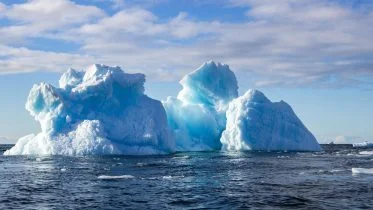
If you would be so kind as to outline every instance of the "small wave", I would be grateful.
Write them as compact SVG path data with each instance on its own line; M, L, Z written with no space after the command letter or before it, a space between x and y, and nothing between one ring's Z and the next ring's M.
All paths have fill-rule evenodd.
M48 161L52 159L48 157L38 157L34 159L36 160L34 161L40 162L44 161Z
M290 158L290 156L277 156L278 159L281 159Z
M135 178L135 177L131 175L127 175L113 176L105 175L102 175L98 176L98 179L107 180L122 179L131 179Z
M171 158L174 159L188 159L191 157L187 155L183 156L178 156Z
M345 171L341 169L333 169L329 171L332 173L335 173Z
M140 162L135 165L139 167L147 166L148 164Z
M66 172L67 169L65 168L61 168L60 171L62 172Z
M185 176L173 176L167 175L169 176L163 176L162 179L168 180L180 178L183 178Z
M353 174L373 174L373 168L353 168L351 169L352 173Z

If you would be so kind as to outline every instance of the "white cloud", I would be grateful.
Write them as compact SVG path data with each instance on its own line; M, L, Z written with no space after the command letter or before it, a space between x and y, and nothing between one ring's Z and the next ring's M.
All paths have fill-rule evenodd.
M137 34L147 34L151 35L156 34L161 31L162 31L162 27L158 27L153 23L158 19L152 13L146 10L142 9L131 9L127 10L123 10L117 13L112 16L101 19L98 23L92 24L87 24L82 27L79 32L83 34L90 34L101 35L105 33L110 32L111 34L116 33L121 33L125 32Z
M369 79L373 79L373 64L372 60L373 44L373 28L366 26L373 25L373 12L368 9L363 11L344 5L318 0L289 0L285 1L265 0L261 1L243 0L230 0L230 6L238 6L247 8L247 20L243 22L209 21L202 21L182 11L176 16L162 19L145 8L126 6L111 15L106 14L100 9L93 6L80 5L66 0L57 0L51 8L45 5L51 1L34 0L19 5L7 6L7 17L18 23L11 26L0 28L0 40L6 47L0 60L2 73L42 70L61 70L70 65L86 66L91 62L96 62L121 65L133 70L147 73L150 77L169 80L178 79L182 74L199 66L201 62L212 59L228 63L233 70L245 72L254 77L253 86L317 86L321 87L362 86L373 86ZM81 46L78 52L70 53L45 52L23 48L9 47L15 36L26 40L28 36L72 41ZM29 55L13 52L17 49L21 51L28 51ZM41 58L44 56L50 56L49 60Z
M87 66L87 63L94 63L95 60L93 56L76 54L66 53L47 52L35 50L31 50L23 47L19 48L12 47L0 45L0 57L6 57L6 59L0 59L0 74L9 73L18 73L36 71L63 71L72 66L75 66L81 68Z
M6 5L0 2L0 18L1 16L4 12L6 9Z
M39 37L44 36L49 33L54 33L60 31L64 31L66 28L75 26L83 23L87 23L97 18L105 16L105 14L102 10L94 6L79 5L69 0L55 0L51 1L47 0L30 0L25 3L19 4L14 4L9 6L2 12L4 17L13 23L12 25L8 26L0 27L0 34L2 34L0 41L4 42L13 42L22 40L28 37Z
M66 25L85 22L90 20L94 17L98 17L103 15L103 11L95 6L91 6L79 5L71 1L67 0L31 0L27 2L22 4L15 4L10 7L6 13L6 15L9 19L16 20L20 21L24 23L39 23L44 24L48 26L53 26L53 28Z
M247 13L248 16L263 19L273 19L277 21L281 20L294 21L329 21L338 20L347 16L350 15L348 10L336 4L331 3L326 1L313 0L313 1L306 0L294 1L290 0L284 1L276 1L272 0L266 1L253 1L249 0L244 2L239 0L235 1L240 5L240 3L251 7Z
M197 35L202 32L201 31L202 28L199 28L196 22L189 21L186 19L188 14L184 12L180 12L178 16L172 19L169 24L171 34L176 37L179 38L189 38Z
M112 3L112 7L115 9L120 9L132 7L139 7L148 8L158 4L161 4L166 2L169 0L108 0ZM98 1L108 1L106 0L95 0Z

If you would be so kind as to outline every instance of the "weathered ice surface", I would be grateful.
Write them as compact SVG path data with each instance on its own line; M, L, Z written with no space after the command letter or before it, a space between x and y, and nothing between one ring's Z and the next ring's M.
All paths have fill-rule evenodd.
M118 67L112 67L95 64L83 72L70 69L62 75L57 88L45 83L34 85L29 94L26 107L30 114L41 124L41 132L37 134L31 134L21 138L13 148L5 152L6 155L14 155L35 154L42 155L49 154L72 155L103 154L161 154L173 152L175 148L174 140L170 134L168 128L166 114L161 102L150 98L144 94L145 75L141 74L126 74Z
M258 150L269 151L273 150L302 151L317 151L321 150L320 146L310 131L306 128L293 111L291 107L283 101L277 102L271 102L262 92L255 90L248 90L244 95L232 101L226 113L227 119L226 129L223 133L221 139L223 146L223 150Z

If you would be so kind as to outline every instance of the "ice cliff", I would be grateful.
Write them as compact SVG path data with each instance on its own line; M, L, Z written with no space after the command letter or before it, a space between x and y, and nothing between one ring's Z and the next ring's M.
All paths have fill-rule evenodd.
M5 155L23 155L27 154L46 155L54 154L63 155L120 154L130 155L166 154L178 151L249 150L286 150L319 151L320 147L316 140L294 113L290 106L284 102L273 103L258 91L250 90L238 98L238 87L235 75L227 65L208 61L199 68L183 77L180 82L182 89L176 97L169 97L162 102L150 98L144 94L145 75L141 74L129 74L124 72L118 67L111 67L103 65L94 65L83 71L78 71L70 69L61 76L58 88L44 82L33 86L29 94L25 107L40 124L41 132L37 134L31 134L19 139L16 145L5 153Z
M168 128L166 114L161 102L150 98L144 94L145 75L141 74L126 74L118 67L111 67L97 64L88 68L84 73L71 69L62 75L59 82L59 88L43 83L33 86L27 99L26 108L30 113L41 125L41 132L37 134L31 134L20 139L14 147L4 153L8 155L35 154L85 155L90 154L158 154L174 152L174 140L171 136Z

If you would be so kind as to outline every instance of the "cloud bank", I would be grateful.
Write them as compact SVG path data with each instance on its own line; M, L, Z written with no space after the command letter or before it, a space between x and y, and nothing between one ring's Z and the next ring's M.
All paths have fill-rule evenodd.
M175 81L195 66L204 61L213 59L229 63L236 72L245 74L253 78L252 86L321 87L350 87L368 89L373 88L373 28L368 26L373 25L373 4L350 1L303 0L299 1L290 0L282 1L269 0L259 1L243 0L209 1L204 4L198 4L195 0L189 3L196 7L211 7L212 18L205 18L199 14L191 14L175 8L174 15L164 16L153 9L154 5L171 5L169 1L136 1L132 4L124 1L110 1L108 6L102 6L102 0L92 3L63 0L50 1L46 0L30 0L24 3L9 5L0 2L0 74L36 71L64 70L67 64L80 68L92 63L120 64L133 71L145 73L156 80L164 80ZM245 11L237 14L235 21L226 19L219 11L230 10ZM218 6L221 10L213 11Z

